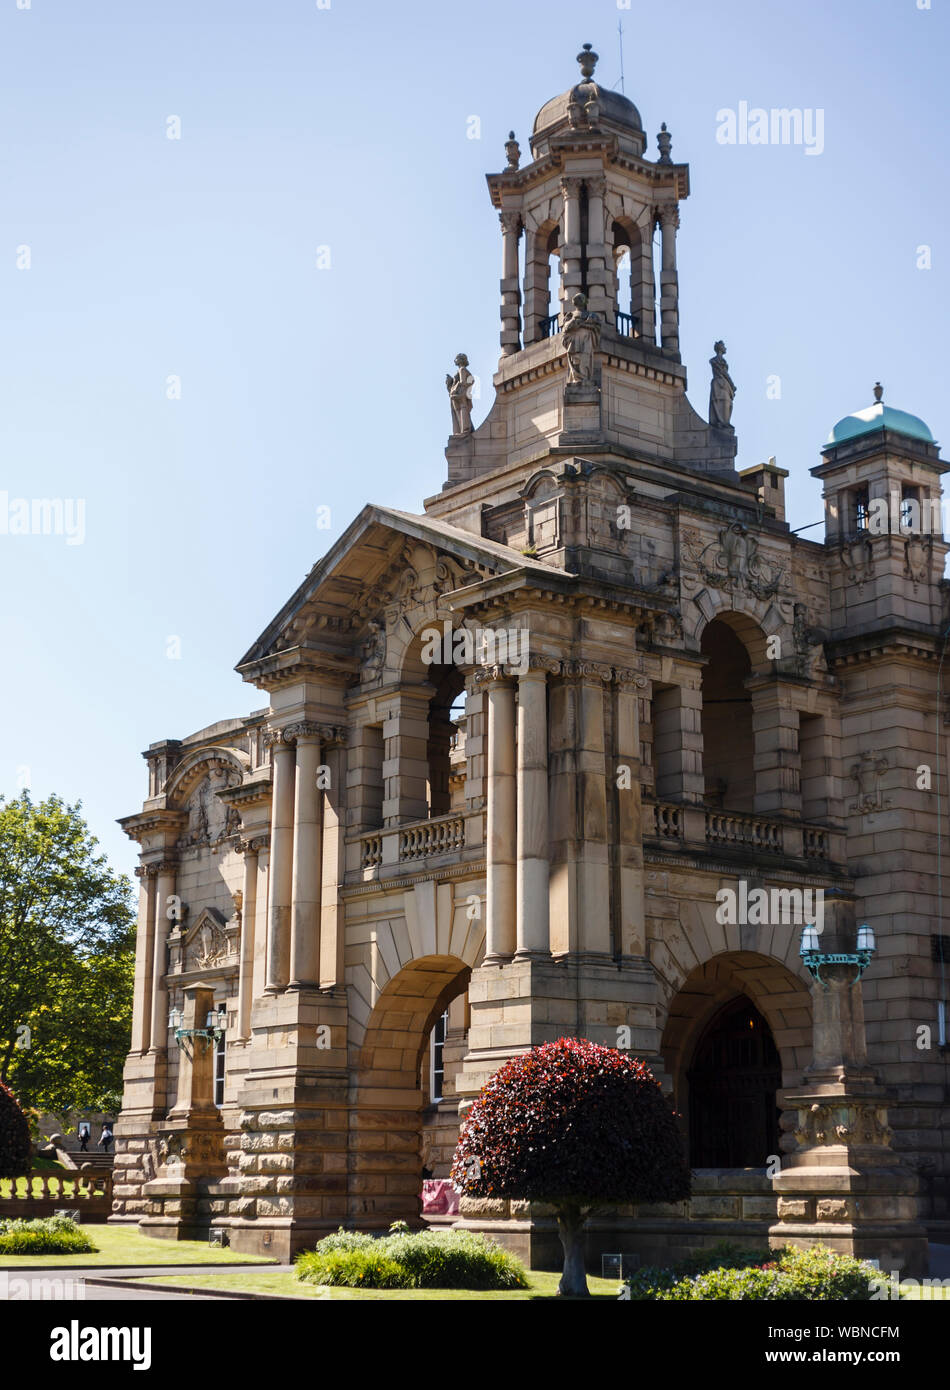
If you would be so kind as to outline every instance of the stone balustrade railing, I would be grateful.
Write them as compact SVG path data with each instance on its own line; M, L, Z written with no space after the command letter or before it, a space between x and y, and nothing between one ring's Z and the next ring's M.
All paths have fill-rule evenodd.
M465 817L460 815L452 815L417 823L400 829L399 848L399 862L426 858L433 855L461 850L465 844Z
M683 822L681 814L681 807L675 804L655 803L652 805L653 819L653 833L657 838L682 840L683 836Z
M88 1203L102 1204L111 1201L113 1177L110 1171L94 1173L83 1172L68 1176L64 1174L32 1172L25 1178L20 1178L0 1186L0 1214L4 1209L4 1204L52 1203L58 1206L80 1207Z
M706 841L710 844L754 849L779 854L783 853L782 825L778 822L773 822L756 815L731 812L706 811Z
M380 863L382 858L382 835L378 832L371 832L360 837L360 869L365 869L374 867Z
M705 807L645 800L643 806L645 838L679 842L685 845L696 843L700 836L709 847L751 850L779 855L800 856L820 862L829 862L832 857L832 836L826 827L774 820L751 813L709 809ZM796 836L801 836L801 848L796 842Z

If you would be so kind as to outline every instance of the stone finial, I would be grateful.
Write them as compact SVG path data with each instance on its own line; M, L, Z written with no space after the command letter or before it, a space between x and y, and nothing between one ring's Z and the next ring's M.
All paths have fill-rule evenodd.
M883 385L878 381L873 388L873 394L876 402L880 403L883 396Z
M519 144L515 138L515 133L512 129L505 144L505 149L508 162L508 169L513 171L519 169L520 157L520 148Z
M669 133L665 122L663 122L660 131L657 136L657 142L660 152L658 163L663 164L668 164L672 163L670 152L671 148L672 140L671 134Z
M580 65L581 69L582 79L588 81L592 78L599 55L592 51L592 45L589 43L584 43L582 50L577 56L577 61Z

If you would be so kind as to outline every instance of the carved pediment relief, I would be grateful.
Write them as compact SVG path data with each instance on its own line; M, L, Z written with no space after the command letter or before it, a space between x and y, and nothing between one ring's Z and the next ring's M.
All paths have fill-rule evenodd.
M212 846L240 831L240 818L234 808L226 806L218 797L219 792L240 785L243 776L234 767L222 762L213 762L208 764L208 771L189 794L184 804L188 817L187 825L177 844L182 848Z
M185 936L183 957L185 970L209 970L220 966L233 952L231 937L226 920L216 908L204 908Z
M725 592L746 591L758 599L765 600L777 594L785 576L785 567L770 560L762 550L757 537L742 522L733 522L719 531L715 539L707 541L701 532L685 529L681 532L681 549L684 568L683 583L687 593L702 583Z

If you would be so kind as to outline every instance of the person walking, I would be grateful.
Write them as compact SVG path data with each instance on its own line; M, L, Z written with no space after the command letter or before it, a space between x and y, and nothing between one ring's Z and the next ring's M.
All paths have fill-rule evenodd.
M99 1143L99 1147L108 1153L114 1139L112 1125L112 1121L104 1121L102 1127Z

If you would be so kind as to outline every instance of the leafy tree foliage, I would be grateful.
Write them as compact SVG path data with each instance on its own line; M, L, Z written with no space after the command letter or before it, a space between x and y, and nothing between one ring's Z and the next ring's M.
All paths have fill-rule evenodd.
M8 802L0 797L0 1077L14 1087L23 1106L59 1113L75 1108L114 1109L120 1103L122 1066L130 1041L135 928L129 878L113 873L82 818L80 805L70 806L54 795L35 805L26 793Z
M560 1293L582 1295L588 1293L583 1258L583 1226L591 1211L606 1205L679 1201L690 1195L690 1174L675 1116L646 1065L628 1054L579 1039L563 1038L511 1059L490 1078L465 1118L451 1174L458 1189L473 1197L533 1200L554 1206L565 1257Z

